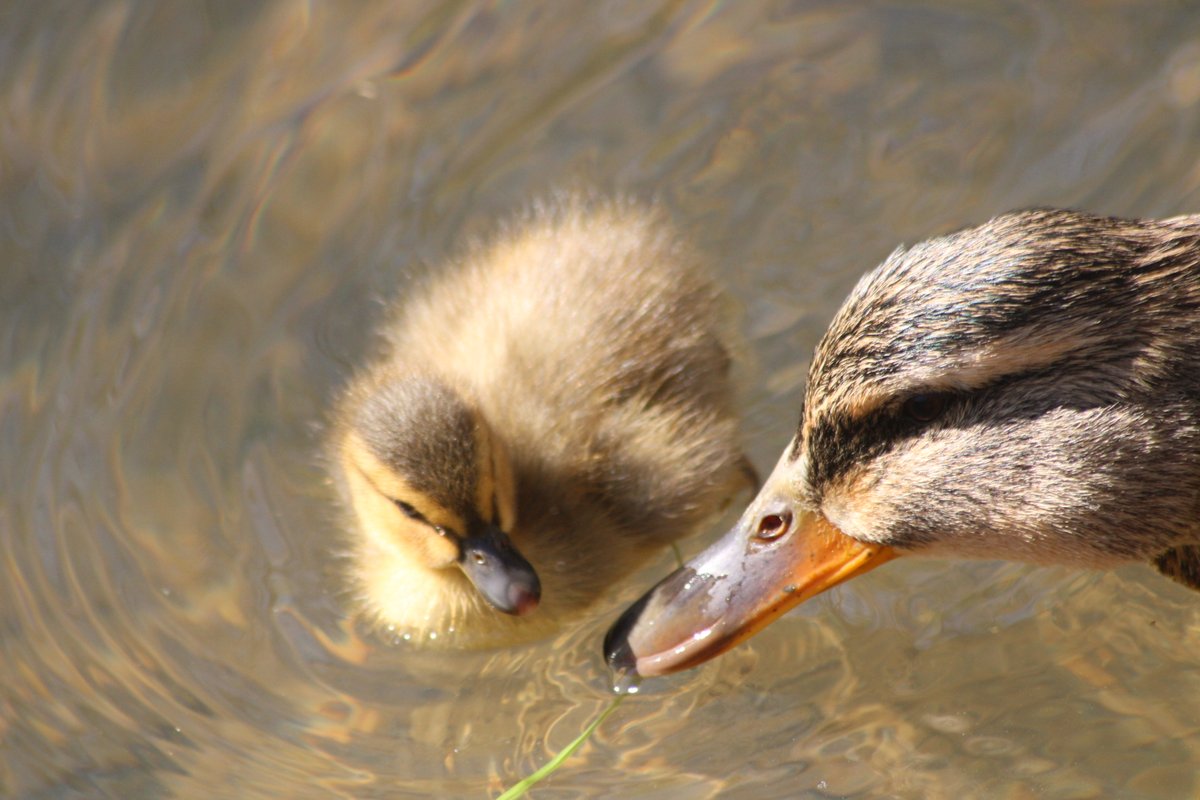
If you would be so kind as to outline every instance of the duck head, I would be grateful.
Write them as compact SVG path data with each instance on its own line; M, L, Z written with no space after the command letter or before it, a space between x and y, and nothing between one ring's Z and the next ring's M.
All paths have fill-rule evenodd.
M341 436L339 459L351 503L363 531L383 551L400 554L409 565L436 573L461 571L490 605L507 614L522 615L535 609L541 596L538 574L509 538L517 517L512 466L505 448L484 419L461 395L433 379L418 375L391 375L358 394L350 424Z
M1105 568L1126 562L1154 562L1166 573L1168 561L1200 544L1196 523L1200 494L1200 219L1129 221L1042 209L1005 215L981 226L895 252L855 288L816 348L797 432L758 496L730 532L634 604L609 631L604 650L612 667L650 677L698 665L745 639L799 602L901 555L924 555L1003 559Z

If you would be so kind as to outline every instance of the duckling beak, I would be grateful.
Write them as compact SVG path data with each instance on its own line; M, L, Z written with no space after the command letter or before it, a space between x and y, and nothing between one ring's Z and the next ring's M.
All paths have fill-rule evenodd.
M819 513L796 508L782 460L757 497L733 529L688 564L672 573L626 610L605 636L604 651L612 670L646 677L663 675L694 667L728 650L754 634L799 603L893 558L896 553L885 546L860 542L842 533Z
M534 611L540 600L540 581L534 569L515 547L507 535L494 525L487 524L461 540L460 567L487 601L502 612L519 616Z

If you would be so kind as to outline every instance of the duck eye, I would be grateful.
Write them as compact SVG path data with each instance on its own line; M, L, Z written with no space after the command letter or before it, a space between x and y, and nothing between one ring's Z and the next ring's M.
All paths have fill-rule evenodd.
M904 402L903 409L904 414L911 419L921 423L930 422L943 412L948 401L944 394L928 393L919 393L910 397Z
M783 535L789 530L793 515L789 512L784 512L780 514L767 514L760 520L756 534L757 538L768 541L776 539Z
M393 502L406 516L413 520L424 521L423 515L419 512L410 504L402 500L396 499Z
M480 553L476 552L471 555L476 564L483 565L487 563L486 557Z

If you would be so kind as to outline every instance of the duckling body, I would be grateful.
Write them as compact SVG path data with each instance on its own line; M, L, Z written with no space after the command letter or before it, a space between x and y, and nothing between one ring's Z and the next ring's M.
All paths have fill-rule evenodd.
M333 472L348 505L352 576L360 606L378 624L411 640L463 647L493 646L546 635L585 610L667 543L692 532L751 481L740 445L730 373L735 338L726 301L697 258L657 213L634 204L567 201L542 209L433 277L424 289L407 299L385 331L385 353L353 380L335 411Z
M1067 211L1038 210L1005 214L984 225L897 251L860 282L828 327L811 364L800 428L756 499L726 537L651 592L610 630L606 648L613 664L645 674L661 674L701 663L744 639L805 598L900 555L921 554L950 557L997 558L1098 568L1145 562L1186 585L1200 589L1200 215L1166 220L1121 220Z

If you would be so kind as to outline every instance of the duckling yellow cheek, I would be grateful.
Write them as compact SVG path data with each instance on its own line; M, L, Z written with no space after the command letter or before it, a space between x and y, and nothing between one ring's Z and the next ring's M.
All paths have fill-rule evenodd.
M425 566L436 569L442 569L456 566L460 557L460 549L458 544L449 537L437 534L428 528L420 533L421 548L424 555L422 560Z
M353 508L365 537L385 552L429 569L441 569L455 566L460 556L460 549L456 540L444 531L463 529L463 519L418 492L389 470L369 452L356 436L349 436L343 448L343 468Z

